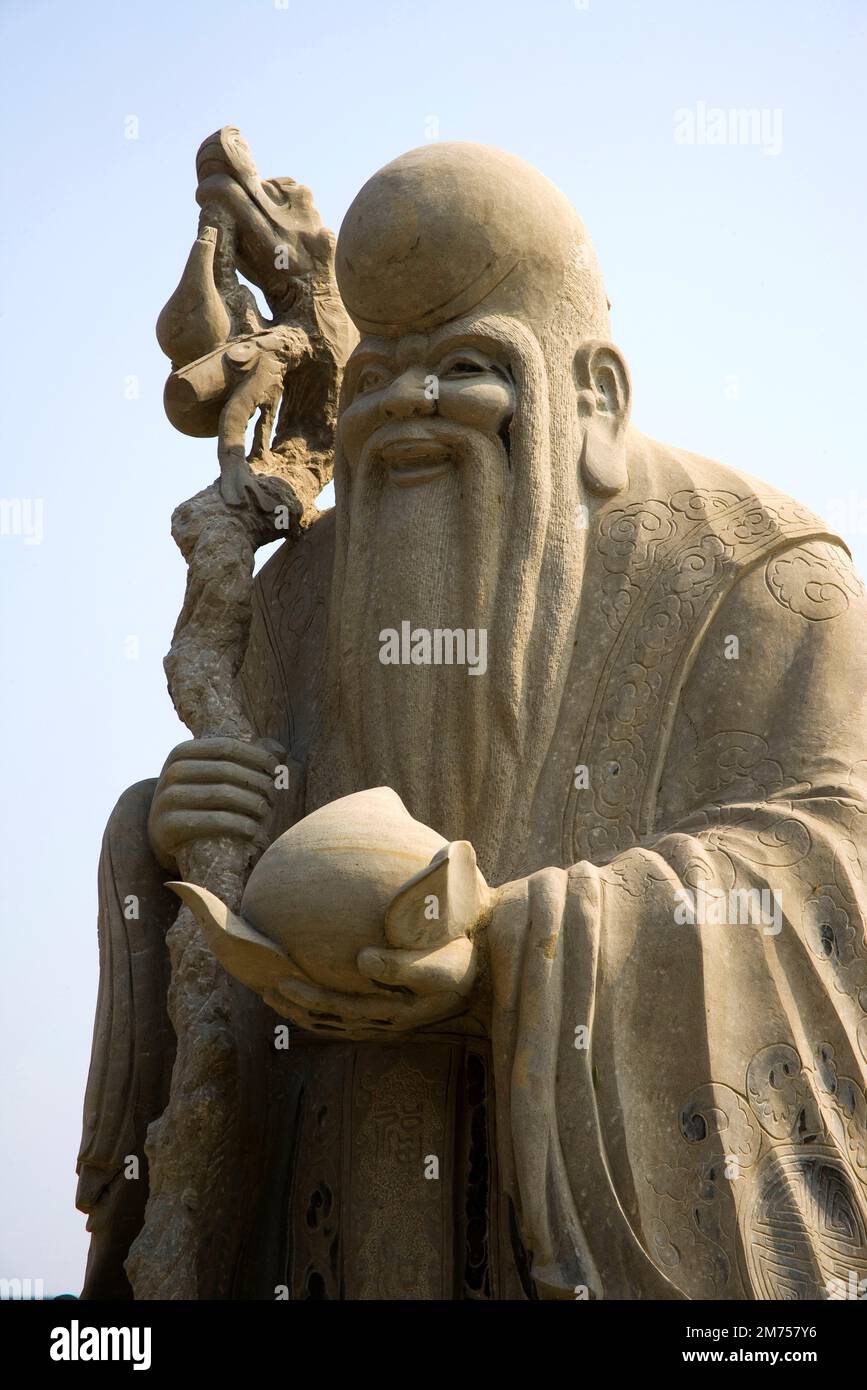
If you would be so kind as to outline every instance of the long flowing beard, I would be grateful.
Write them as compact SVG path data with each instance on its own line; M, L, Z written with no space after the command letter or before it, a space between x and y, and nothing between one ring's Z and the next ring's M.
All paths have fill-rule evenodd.
M478 436L464 441L460 457L447 476L421 486L398 486L386 479L377 463L361 464L355 479L340 628L341 656L341 708L365 785L383 783L394 787L413 815L450 839L470 837L484 783L491 733L493 688L503 652L494 612L497 579L506 538L502 526L478 523L501 512L510 480L504 446ZM412 630L472 632L470 651L482 630L487 644L487 670L474 675L470 665L382 664L382 632L401 629L406 622Z
M552 477L546 379L536 343L524 352L516 417L509 451L502 441L461 430L438 418L425 420L424 431L441 430L452 447L455 465L446 476L419 486L396 486L372 449L362 455L350 478L345 461L338 460L338 508L344 507L330 620L329 689L318 759L330 761L331 773L316 772L312 791L316 802L368 786L389 785L401 796L412 815L451 839L470 839L489 882L500 882L526 830L533 791L552 737L569 660L583 554L576 519L576 468L564 466L562 477ZM486 631L487 670L474 676L469 665L383 664L381 634L408 622L411 629Z

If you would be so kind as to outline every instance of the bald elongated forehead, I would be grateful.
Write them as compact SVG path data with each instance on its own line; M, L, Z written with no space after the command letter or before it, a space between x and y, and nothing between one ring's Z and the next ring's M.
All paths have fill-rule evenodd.
M337 241L336 266L339 289L348 311L362 333L388 337L429 330L484 305L486 312L510 314L541 325L552 316L569 268L588 279L584 297L604 304L604 291L583 224L564 195L539 172L510 154L478 144L442 143L414 150L381 169L364 185L347 212Z

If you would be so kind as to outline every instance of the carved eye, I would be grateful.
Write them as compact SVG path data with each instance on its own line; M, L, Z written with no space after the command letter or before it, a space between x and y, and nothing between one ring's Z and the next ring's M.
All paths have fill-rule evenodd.
M382 367L371 365L362 369L356 384L356 395L364 394L379 389L389 381L390 377L388 372Z
M482 374L490 370L485 364L467 356L462 356L454 359L445 366L439 375L447 377L458 377Z
M480 353L471 350L455 351L443 360L438 374L441 378L457 380L468 379L478 376L497 376L508 384L512 382L511 374L508 368Z

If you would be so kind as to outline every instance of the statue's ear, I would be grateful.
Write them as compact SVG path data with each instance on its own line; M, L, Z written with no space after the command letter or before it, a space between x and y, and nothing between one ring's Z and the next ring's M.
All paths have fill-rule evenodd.
M386 937L392 946L420 950L435 941L442 942L465 935L484 913L490 897L490 890L477 866L474 849L468 841L457 841L449 844L437 853L428 865L405 883L391 902L386 913Z
M584 431L580 464L584 482L591 492L605 496L613 495L625 487L628 480L626 458L626 435L631 405L631 384L628 368L622 355L614 345L604 340L588 340L580 344L574 359L574 369L577 388L577 409Z

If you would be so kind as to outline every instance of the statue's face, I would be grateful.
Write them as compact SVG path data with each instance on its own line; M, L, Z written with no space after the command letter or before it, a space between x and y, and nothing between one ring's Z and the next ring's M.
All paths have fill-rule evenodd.
M579 484L571 430L576 421L571 355L552 370L533 328L515 316L489 313L487 305L426 332L407 330L393 337L366 335L348 361L344 378L335 466L337 536L329 643L329 694L323 746L339 748L349 790L385 784L397 791L415 818L452 840L470 839L488 867L507 851L502 808L508 799L516 822L527 813L527 768L535 785L558 709L560 688L573 653L573 628L584 554L574 523ZM451 631L484 639L488 660L484 679L469 679L466 665L409 662L412 670L383 662L383 637L409 621L411 631ZM491 796L492 781L507 791Z
M395 340L364 337L350 358L346 370L346 402L340 424L343 452L351 469L363 460L367 468L381 469L389 482L404 487L433 481L479 453L467 447L483 436L486 440L506 442L508 429L515 407L515 390L509 368L489 342L449 325L430 335L410 334Z

